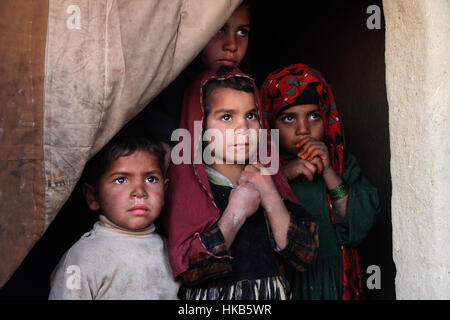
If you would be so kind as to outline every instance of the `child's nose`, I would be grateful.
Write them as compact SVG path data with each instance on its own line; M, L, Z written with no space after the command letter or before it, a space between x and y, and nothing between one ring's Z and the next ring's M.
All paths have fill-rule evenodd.
M225 37L223 45L223 49L226 51L231 51L233 52L237 50L237 42L235 36L231 33L228 32Z
M235 127L235 131L245 131L249 129L249 124L247 120L245 119L240 119L237 124L236 129Z
M148 195L144 185L140 184L137 184L130 195L134 198L146 198Z
M305 135L310 134L310 129L309 124L305 121L299 121L297 127L296 134L299 135Z

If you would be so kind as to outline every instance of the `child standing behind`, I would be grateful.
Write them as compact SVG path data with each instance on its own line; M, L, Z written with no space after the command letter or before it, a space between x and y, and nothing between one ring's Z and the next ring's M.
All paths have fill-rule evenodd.
M245 66L248 59L246 55L249 41L250 27L250 18L252 3L250 0L244 0L235 10L225 23L209 41L204 48L194 60L180 74L176 79L172 82L134 119L126 125L127 130L139 131L160 141L168 148L175 144L171 139L172 132L177 129L180 121L184 93L186 89L200 73L208 69L216 69L223 65L236 67L242 63Z
M91 231L83 235L64 255L52 275L50 299L81 299L85 300L110 299L177 299L178 284L172 279L166 243L155 231L154 221L159 215L164 203L164 192L167 181L164 176L164 153L160 145L154 144L147 139L117 136L88 164L88 182L84 186L84 192L87 203L91 210L101 210L100 218Z
M293 289L293 299L359 299L361 291L361 279L357 252L355 248L367 235L380 209L377 191L362 174L354 156L344 150L343 129L331 88L320 73L303 64L295 64L272 72L263 83L261 90L264 108L271 126L280 130L280 152L283 162L283 169L295 194L301 203L317 220L319 227L319 251L318 256L311 268L303 274L287 267L288 278Z

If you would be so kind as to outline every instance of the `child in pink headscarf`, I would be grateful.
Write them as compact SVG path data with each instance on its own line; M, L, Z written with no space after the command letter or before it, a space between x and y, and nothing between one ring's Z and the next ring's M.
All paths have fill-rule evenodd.
M190 133L190 150L182 150L183 154L190 151L190 163L172 164L168 171L169 184L164 219L169 241L170 258L175 278L183 283L179 295L180 299L281 300L290 298L289 287L277 260L283 259L299 270L306 270L316 255L318 244L316 224L295 198L284 177L279 173L272 176L262 174L263 166L259 163L251 164L248 160L253 152L247 136L248 129L258 130L266 128L261 116L259 93L252 79L237 69L223 69L206 71L193 83L185 96L180 127ZM245 139L240 143L228 138L204 141L194 133L199 124L202 130L213 129L220 133L230 129L233 137L241 136ZM198 150L215 145L212 163L195 161Z

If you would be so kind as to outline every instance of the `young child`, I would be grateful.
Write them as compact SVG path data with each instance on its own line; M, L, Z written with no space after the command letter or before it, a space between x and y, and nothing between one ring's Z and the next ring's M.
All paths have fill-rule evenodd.
M153 222L159 215L164 203L164 192L167 182L164 175L164 153L161 146L143 138L116 136L88 163L87 172L88 181L84 186L85 198L90 210L100 210L100 218L91 231L83 235L65 254L52 274L50 299L159 299L176 299L179 286L172 278L166 243L155 231Z
M272 72L266 79L261 88L262 101L269 122L273 128L279 129L281 156L284 161L283 169L297 198L317 220L319 227L319 237L320 245L318 257L308 272L300 273L288 267L288 277L293 290L293 299L358 299L361 292L361 280L357 252L355 248L367 235L380 209L377 191L362 174L353 155L344 150L343 129L331 88L319 72L303 64L295 64Z
M162 142L168 150L170 146L176 144L171 139L172 132L179 126L184 93L186 89L195 78L203 71L209 69L215 69L223 65L233 66L235 67L241 64L245 65L250 29L250 21L251 1L245 0L233 13L219 31L213 36L205 47L193 62L166 88L156 97L152 101L139 115L127 124L126 130L137 131ZM151 126L149 126L149 119L151 119Z
M168 172L168 178L178 181L168 187L166 211L163 215L169 239L169 251L174 277L182 281L183 285L179 293L180 299L201 299L252 300L289 299L288 285L278 266L278 258L283 257L300 270L306 270L316 255L318 243L316 224L298 203L284 178L279 174L273 176L261 174L262 167L261 163L248 164L249 160L255 151L247 136L249 129L259 130L265 128L261 118L260 101L257 89L252 79L238 70L222 67L217 71L211 70L204 73L192 84L185 97L180 127L190 132L191 162L170 166ZM194 129L201 123L204 131L212 129L221 134L222 140L215 136L210 142L197 139ZM195 162L196 153L202 150L202 146L214 151L212 165ZM226 134L226 129L232 132L231 136Z

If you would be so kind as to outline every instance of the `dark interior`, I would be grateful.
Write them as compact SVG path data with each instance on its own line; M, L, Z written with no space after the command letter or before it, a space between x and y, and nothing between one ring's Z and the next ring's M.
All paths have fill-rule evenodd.
M321 71L333 87L337 104L344 122L347 149L355 155L365 175L378 189L382 204L382 211L368 237L359 247L365 299L395 299L395 267L392 259L391 194L390 159L388 121L388 105L386 96L384 51L385 47L385 37L384 20L380 30L369 30L365 24L370 14L365 13L368 5L377 5L382 8L382 0L337 1L333 0L303 1L258 1L254 4L252 18L252 35L249 52L250 72L259 85L268 73L279 67L292 63L302 62ZM78 185L45 234L32 250L10 280L0 291L0 299L47 299L50 288L49 283L50 274L66 250L84 233L90 230L97 217L86 208ZM381 289L368 290L366 286L367 268L371 265L378 265L381 271Z

